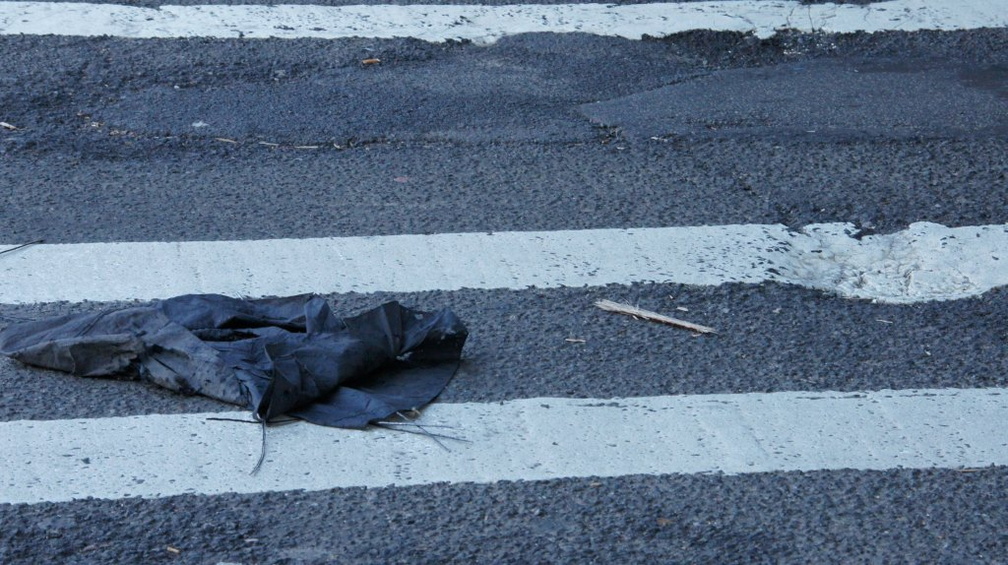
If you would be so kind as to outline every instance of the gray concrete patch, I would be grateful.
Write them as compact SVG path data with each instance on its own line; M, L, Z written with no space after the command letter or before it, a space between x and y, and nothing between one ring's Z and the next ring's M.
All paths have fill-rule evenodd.
M990 66L955 67L924 61L873 61L810 61L750 69L734 69L624 97L581 106L581 110L597 124L616 128L634 138L703 137L800 137L811 140L874 137L895 138L949 136L961 137L1002 136L1008 133L1008 67Z

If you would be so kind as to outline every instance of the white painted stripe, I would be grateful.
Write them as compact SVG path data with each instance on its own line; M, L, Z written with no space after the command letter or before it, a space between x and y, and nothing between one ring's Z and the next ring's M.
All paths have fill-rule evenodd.
M334 7L310 5L165 5L154 9L115 4L43 2L0 2L0 34L48 34L90 36L104 35L135 38L215 37L278 38L413 37L430 41L463 40L488 43L506 35L530 32L578 32L638 39L644 34L659 36L696 29L754 32L764 38L783 28L837 32L934 29L945 30L1008 26L1008 9L1004 0L959 0L952 2L929 0L896 0L865 5L841 4L802 5L796 1L747 0L739 1L638 4L631 5L585 4L484 6L476 5L367 5Z
M842 295L897 303L964 298L1008 284L1008 224L951 228L929 223L917 223L898 233L853 239L854 228L846 224L816 224L796 233L780 225L744 225L536 232L478 233L245 241L150 243L105 243L37 245L0 255L0 304L58 301L155 299L190 293L214 292L235 296L287 295L307 292L322 293L475 289L514 289L657 282L705 285L775 281L838 292Z
M0 424L0 447L6 459L0 469L0 503L30 503L88 498L159 497L181 494L250 493L301 489L312 490L359 486L417 485L438 482L486 482L622 475L722 472L729 474L802 470L982 467L1008 464L1008 442L1002 426L1008 417L1008 389L874 391L860 394L791 392L767 394L672 396L605 400L540 398L489 404L434 404L426 409L423 423L451 425L472 443L448 442L450 452L426 438L383 430L351 431L308 425L282 426L268 431L268 458L258 475L248 475L259 454L259 427L204 419L211 414L145 416L83 420L17 421Z

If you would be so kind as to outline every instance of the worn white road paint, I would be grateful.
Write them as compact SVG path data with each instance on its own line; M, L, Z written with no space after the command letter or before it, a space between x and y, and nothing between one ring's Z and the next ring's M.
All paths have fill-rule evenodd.
M190 293L218 293L235 296L258 296L318 293L476 289L514 289L657 282L705 285L775 281L835 292L845 296L897 303L957 299L977 295L1008 283L1008 224L951 228L931 223L915 223L904 231L855 239L849 224L816 224L796 233L781 225L744 225L534 232L471 233L247 241L64 244L37 245L0 255L0 304L60 301L155 299Z
M859 393L805 392L651 397L607 400L539 398L487 404L435 404L426 408L422 423L452 425L454 430L436 430L465 437L470 443L446 440L447 451L428 438L383 430L351 431L302 424L273 428L268 431L268 456L259 474L249 476L260 446L259 426L206 420L215 414L161 415L78 420L0 422L0 449L6 455L0 470L0 503L32 503L86 498L160 497L181 494L248 493L302 489L317 490L343 487L549 479L571 477L720 472L728 474L801 470L983 467L1008 464L1008 440L1002 427L1008 416L1008 389L937 389Z
M643 34L658 36L698 29L752 32L765 38L784 28L811 31L839 32L930 29L945 30L1008 26L1008 8L1003 0L959 0L952 2L929 0L896 0L865 5L841 4L802 5L796 1L741 0L733 1L641 4L584 4L483 6L477 5L366 5L337 7L310 5L164 5L154 9L115 4L43 2L0 2L0 34L49 34L87 36L104 35L135 38L219 37L269 38L413 37L430 41L465 40L488 43L506 35L530 32L577 32L640 39Z

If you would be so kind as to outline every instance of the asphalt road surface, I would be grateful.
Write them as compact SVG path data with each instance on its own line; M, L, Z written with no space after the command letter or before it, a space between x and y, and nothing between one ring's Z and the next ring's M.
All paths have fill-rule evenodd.
M508 35L491 44L394 38L299 39L74 37L0 34L0 243L82 243L216 241L781 223L796 232L813 223L849 222L858 238L897 233L918 221L954 227L1008 225L1008 28L949 31L807 32L783 30L772 36L702 29L639 40L569 32ZM106 498L0 504L0 563L400 563L869 562L1008 563L1008 467L986 466L653 474L271 492ZM350 314L391 297L423 308L451 307L471 329L463 366L438 402L487 403L550 397L596 399L642 396L932 389L1008 389L1008 290L1000 288L959 300L889 303L781 283L698 285L634 280L603 286L329 294L338 312ZM209 398L184 397L127 379L89 380L28 368L3 358L0 362L0 423L229 411ZM682 316L719 329L710 337L599 311L591 305L603 297ZM132 295L115 302L0 303L0 324L132 303ZM131 265L109 265L107 278L130 278ZM265 464L283 468L276 448ZM325 472L292 467L291 475Z

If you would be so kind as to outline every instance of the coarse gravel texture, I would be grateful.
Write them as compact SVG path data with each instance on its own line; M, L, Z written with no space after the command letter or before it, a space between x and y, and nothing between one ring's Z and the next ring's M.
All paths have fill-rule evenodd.
M714 563L840 563L863 562L910 563L998 563L1008 556L1008 509L1001 494L1008 488L1008 470L1002 466L982 469L802 472L743 475L676 475L497 483L489 485L464 484L372 489L355 488L318 492L281 492L256 495L180 496L161 499L87 500L60 504L0 505L0 560L10 565L46 562L77 563L240 563L244 564L389 563L566 563L655 562Z
M17 182L17 190L0 193L0 242L13 244L40 239L52 242L227 240L433 233L778 223L797 229L811 223L853 222L866 233L897 231L918 220L953 226L1008 223L1008 137L983 140L939 140L831 143L713 140L697 143L657 142L630 148L607 144L571 146L507 144L472 147L433 144L420 147L380 145L347 151L256 148L219 149L220 153L153 154L137 159L104 158L83 160L59 155L7 156L0 163Z

